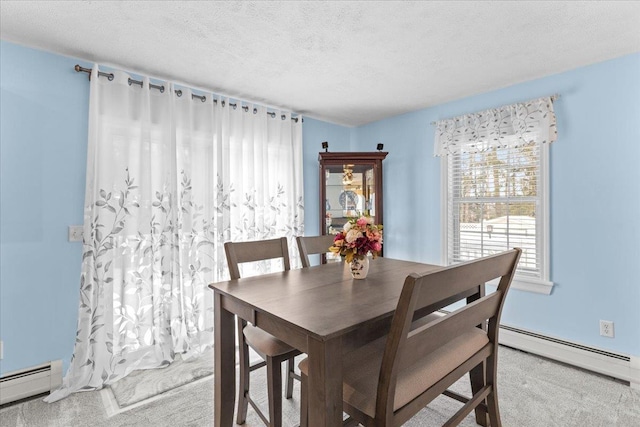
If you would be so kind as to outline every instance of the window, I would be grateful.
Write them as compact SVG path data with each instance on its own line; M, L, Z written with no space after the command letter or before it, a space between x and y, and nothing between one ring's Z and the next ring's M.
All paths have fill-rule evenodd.
M535 129L543 122L531 112L535 109L530 102L525 113L518 113L518 104L437 123L441 134L436 133L436 155L443 155L443 205L444 253L447 264L453 264L500 252L515 247L521 248L522 252L513 287L549 294L553 284L549 282L548 195L548 155L549 145L544 133ZM527 115L527 125L514 123L518 115ZM519 133L518 128L525 129L527 134ZM552 125L555 137L555 116ZM511 112L505 115L504 108Z

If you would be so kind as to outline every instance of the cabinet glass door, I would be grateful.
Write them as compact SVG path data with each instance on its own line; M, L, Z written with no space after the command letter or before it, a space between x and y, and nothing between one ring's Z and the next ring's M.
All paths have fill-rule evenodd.
M326 191L325 210L326 234L336 234L350 218L365 215L373 217L375 223L377 223L375 207L376 188L373 164L352 164L347 163L338 165L325 165L325 187Z

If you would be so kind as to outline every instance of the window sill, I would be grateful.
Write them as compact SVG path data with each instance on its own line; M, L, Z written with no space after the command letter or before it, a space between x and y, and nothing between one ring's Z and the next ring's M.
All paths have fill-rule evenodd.
M538 279L534 279L515 276L510 288L516 289L528 292L549 295L551 294L554 284L553 282ZM486 283L486 285L491 286L497 287L499 280L497 279Z

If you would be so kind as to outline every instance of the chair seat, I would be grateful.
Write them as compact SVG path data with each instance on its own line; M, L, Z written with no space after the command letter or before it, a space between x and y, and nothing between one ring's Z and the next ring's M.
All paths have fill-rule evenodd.
M247 325L243 330L246 341L254 350L264 358L267 357L275 357L284 355L293 352L299 352L294 348L261 329L251 325Z
M489 341L486 333L480 329L474 328L468 332L463 334L422 358L409 369L399 372L394 401L394 410L401 408L419 395L484 347ZM345 355L343 362L343 398L345 402L373 418L375 414L375 401L381 364L387 337L383 337ZM306 357L299 365L301 372L308 376L308 362Z

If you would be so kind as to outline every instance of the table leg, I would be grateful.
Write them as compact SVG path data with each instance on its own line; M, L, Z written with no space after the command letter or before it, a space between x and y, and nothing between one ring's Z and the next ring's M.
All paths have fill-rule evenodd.
M340 337L322 342L309 337L307 351L309 362L308 376L309 427L342 426L343 413L342 362L342 342Z
M235 342L234 338L235 326L235 315L226 310L222 306L222 295L216 292L214 296L214 320L215 324L214 347L215 356L214 359L215 404L214 413L216 427L233 426L233 419L235 400Z

